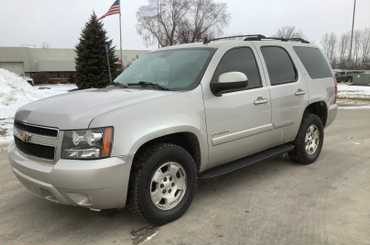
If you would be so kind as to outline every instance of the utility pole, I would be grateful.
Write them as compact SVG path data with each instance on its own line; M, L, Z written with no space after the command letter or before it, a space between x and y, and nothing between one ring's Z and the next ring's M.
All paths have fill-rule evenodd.
M353 14L352 19L352 26L351 33L350 48L349 52L348 61L350 63L352 58L353 42L354 30L355 22L356 8L357 0L354 0Z

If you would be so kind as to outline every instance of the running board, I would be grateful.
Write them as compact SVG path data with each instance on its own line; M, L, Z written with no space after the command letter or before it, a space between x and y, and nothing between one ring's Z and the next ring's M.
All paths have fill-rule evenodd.
M294 149L294 145L290 144L287 144L276 147L267 150L247 157L231 162L216 167L209 170L207 170L200 175L199 179L208 179L216 177L230 173L251 165L255 164L255 163L269 159L290 151Z

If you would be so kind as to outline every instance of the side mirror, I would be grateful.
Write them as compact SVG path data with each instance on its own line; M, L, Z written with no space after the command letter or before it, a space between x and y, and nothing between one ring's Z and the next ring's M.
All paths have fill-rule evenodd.
M241 72L228 72L220 75L218 79L218 82L212 82L211 85L211 90L216 96L220 96L225 93L235 91L246 88L248 84L248 80L247 75Z

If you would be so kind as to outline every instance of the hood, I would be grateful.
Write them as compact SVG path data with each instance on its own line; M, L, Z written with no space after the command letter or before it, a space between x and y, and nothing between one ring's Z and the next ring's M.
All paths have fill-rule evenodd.
M40 100L21 107L16 114L15 119L24 122L37 125L52 127L56 127L60 129L80 129L87 128L92 120L101 114L123 107L164 96L170 95L177 92L152 90L130 89L119 88L113 87L101 89L92 89L77 91Z

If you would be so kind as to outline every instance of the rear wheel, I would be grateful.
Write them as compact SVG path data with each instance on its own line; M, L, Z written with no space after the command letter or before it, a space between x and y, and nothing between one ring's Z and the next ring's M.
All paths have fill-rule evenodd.
M323 124L321 120L317 115L313 114L305 114L302 123L295 141L295 149L289 153L290 158L295 161L301 164L310 164L316 161L320 154L322 148L324 136L324 129Z
M197 176L196 165L191 155L186 150L179 146L165 143L150 146L140 153L134 164L134 170L130 186L129 208L137 214L141 215L149 222L156 225L161 225L172 221L182 216L191 204L196 186Z

